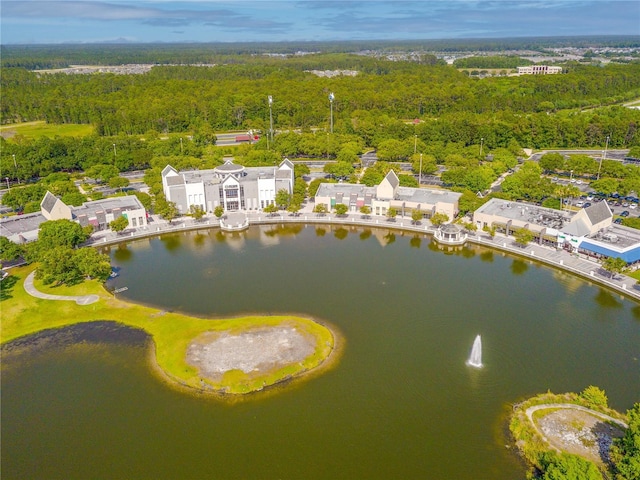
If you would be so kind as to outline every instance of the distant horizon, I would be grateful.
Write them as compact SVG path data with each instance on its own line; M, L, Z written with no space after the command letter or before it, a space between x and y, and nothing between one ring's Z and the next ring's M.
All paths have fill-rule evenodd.
M603 42L619 40L630 40L640 43L640 34L613 34L609 35L564 35L501 37L453 38L393 39L379 39L375 38L351 40L284 40L262 41L144 41L137 42L127 41L77 42L72 41L53 43L9 43L2 46L7 47L50 46L75 46L108 45L134 46L141 45L263 45L299 45L346 44L367 44L371 43L390 44L446 43L450 44L463 43L479 43L499 40L505 42L533 41L546 42L565 42L573 40L580 41Z
M559 37L599 36L640 36L640 2L627 0L484 0L414 1L391 2L379 0L336 1L304 0L67 0L3 0L0 21L2 45L145 44L199 44L335 42L384 41L425 41Z

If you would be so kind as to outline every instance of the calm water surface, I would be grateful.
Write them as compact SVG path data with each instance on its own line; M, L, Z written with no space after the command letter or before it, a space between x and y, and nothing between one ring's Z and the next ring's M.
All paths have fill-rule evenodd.
M86 329L73 329L3 350L2 401L2 478L61 478L386 479L394 478L505 479L524 478L524 468L506 444L506 418L511 404L534 393L578 391L592 384L605 389L613 407L624 411L640 398L640 308L633 302L568 275L529 262L478 248L445 253L432 246L429 239L400 233L303 226L292 228L252 228L246 233L229 235L212 230L144 240L110 249L113 264L121 268L109 288L129 287L122 295L133 301L207 317L253 313L300 313L336 324L347 341L340 364L329 373L277 393L232 405L172 390L153 375L146 362L147 341L140 333L103 324ZM484 368L477 370L465 366L475 335L482 334Z

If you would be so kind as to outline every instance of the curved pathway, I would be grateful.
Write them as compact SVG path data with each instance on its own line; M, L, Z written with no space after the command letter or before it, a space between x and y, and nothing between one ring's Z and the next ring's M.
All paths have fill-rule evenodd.
M41 292L36 289L33 283L35 272L31 272L25 279L24 284L24 288L27 293L32 296L43 299L50 300L74 301L79 305L88 305L97 302L100 298L99 296L94 294L90 295L76 296L67 296L46 294Z

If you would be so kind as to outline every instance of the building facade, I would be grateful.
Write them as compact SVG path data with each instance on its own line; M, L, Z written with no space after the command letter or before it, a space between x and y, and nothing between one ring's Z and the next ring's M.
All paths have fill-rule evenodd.
M315 205L324 204L330 210L340 203L348 206L350 212L358 212L362 206L369 206L374 215L386 215L389 209L393 208L401 215L409 215L415 210L420 210L426 218L430 218L436 213L442 213L447 215L449 219L453 219L458 213L458 201L462 194L443 190L425 189L400 186L398 177L394 171L390 171L378 186L370 187L358 184L338 183L324 183L320 185L315 197Z
M230 160L213 169L179 172L168 164L162 171L163 192L167 200L175 203L179 212L185 214L189 212L192 206L198 206L206 212L212 213L216 207L221 206L227 211L238 211L259 210L275 202L276 192L283 189L292 195L294 182L294 165L286 158L278 167L246 167L235 164Z
M517 67L517 71L518 75L536 75L557 74L562 73L562 67L558 66L538 65L531 65L529 66Z

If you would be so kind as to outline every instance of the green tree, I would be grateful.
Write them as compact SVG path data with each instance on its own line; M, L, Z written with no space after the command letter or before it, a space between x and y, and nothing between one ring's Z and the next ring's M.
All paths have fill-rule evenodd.
M219 205L215 207L213 212L215 216L219 219L220 218L224 215L224 208L221 206L223 205Z
M616 274L623 273L627 268L627 264L622 258L614 257L606 257L602 262L602 266L605 271L609 272L611 278L614 278Z
M91 279L96 279L103 282L107 280L111 273L111 269L110 260L108 255L99 253L97 250L91 247L86 247L74 250L74 260L77 269L83 277Z
M199 221L204 217L205 213L204 209L199 205L191 205L190 208L190 215L197 221Z
M558 153L546 153L540 158L539 163L540 167L545 171L550 172L563 170L565 160L562 154Z
M39 248L46 250L60 246L71 248L75 248L87 239L88 235L84 232L82 227L77 223L67 219L47 221L41 224L38 234L38 240Z
M367 206L368 205L363 205L360 209L360 213L362 214L363 218L368 219L371 213L371 207Z
M117 176L113 177L108 180L108 184L110 188L119 189L122 191L125 187L128 187L130 183L128 179L123 177Z
M433 225L437 227L449 221L449 217L445 213L439 212L435 212L430 219L430 220L432 224Z
M268 205L263 208L263 211L268 214L271 215L277 214L278 208L275 203L269 203Z
M20 257L23 253L23 247L13 242L6 237L0 235L0 261L5 262L14 260Z
M166 201L160 202L156 201L156 209L157 213L170 223L177 217L179 212L175 203L171 202L164 200Z
M292 201L287 208L287 211L293 215L296 217L301 208L301 203L296 201Z
M82 274L75 260L74 250L68 246L58 245L40 252L42 252L39 258L40 263L36 272L36 277L42 280L43 284L68 284L70 285L78 283L82 280Z
M534 235L532 231L526 228L517 228L513 233L515 241L520 246L524 247L530 243L534 239Z
M346 214L348 210L348 206L342 203L337 203L334 208L336 215L341 216Z
M422 220L423 216L423 212L419 209L414 209L411 214L413 224L417 224Z
M320 216L321 216L327 213L328 210L326 204L322 203L319 203L321 204L317 204L312 211Z
M488 225L483 227L483 231L484 231L489 234L492 240L495 237L497 229L495 226L491 225L491 226Z
M587 402L590 406L597 407L608 407L608 398L603 390L595 386L589 386L580 393L580 397Z
M591 182L590 186L597 192L602 193L606 195L610 195L617 192L619 185L618 179L611 178L601 178L592 182Z
M610 458L613 464L616 476L616 480L640 480L640 403L635 403L631 409L627 411L627 421L628 427L623 437L614 439L610 452Z
M128 220L124 215L122 215L117 218L109 223L109 228L113 231L117 233L119 233L125 230L128 226L129 225Z
M602 480L602 476L595 464L575 455L564 453L558 454L550 452L544 455L542 460L543 480Z
M291 196L286 189L280 189L276 192L275 203L279 209L286 209L291 201Z
M388 220L391 221L395 221L395 219L398 213L397 209L393 207L391 207L387 210L386 215Z

